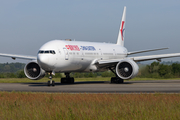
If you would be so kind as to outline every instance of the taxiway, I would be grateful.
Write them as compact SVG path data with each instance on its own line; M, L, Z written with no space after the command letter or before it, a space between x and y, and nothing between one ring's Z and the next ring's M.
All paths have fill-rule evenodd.
M13 91L32 92L49 92L68 93L153 93L157 92L166 93L180 93L180 80L150 80L146 81L126 81L122 84L112 84L109 82L105 81L101 81L83 82L76 82L73 84L66 84L56 83L54 87L50 86L49 88L47 85L47 83L0 83L0 91Z

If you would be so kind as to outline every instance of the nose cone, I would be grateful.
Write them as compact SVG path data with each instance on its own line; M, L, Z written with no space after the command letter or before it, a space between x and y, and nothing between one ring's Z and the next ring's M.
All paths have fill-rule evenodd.
M38 64L42 67L41 68L47 71L50 69L49 62L49 57L46 55L40 55L40 53L37 57Z

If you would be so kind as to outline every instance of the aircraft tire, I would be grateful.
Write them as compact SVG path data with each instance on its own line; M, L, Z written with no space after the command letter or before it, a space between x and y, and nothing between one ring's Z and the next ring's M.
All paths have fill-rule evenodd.
M116 79L118 79L116 77L112 77L111 79L111 83L116 83Z
M116 77L112 77L111 79L111 83L123 83L125 81L123 79Z
M47 85L50 86L50 81L48 81Z
M67 83L66 82L66 78L61 78L61 84Z
M117 80L117 83L124 83L124 80L120 78Z
M72 78L74 77L70 78L70 83L73 84L74 84L74 78Z
M55 86L55 81L52 81L52 86Z

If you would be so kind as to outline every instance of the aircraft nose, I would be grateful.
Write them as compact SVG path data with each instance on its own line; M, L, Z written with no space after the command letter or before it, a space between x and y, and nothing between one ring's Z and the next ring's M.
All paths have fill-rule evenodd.
M49 65L49 60L48 56L42 55L38 55L37 59L38 63L41 67L42 68L45 70L48 68L46 67L49 67L48 63Z

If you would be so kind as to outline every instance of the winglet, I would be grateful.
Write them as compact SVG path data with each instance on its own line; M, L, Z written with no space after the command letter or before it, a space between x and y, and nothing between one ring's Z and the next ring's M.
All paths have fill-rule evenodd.
M124 45L125 31L125 26L126 12L126 6L124 6L124 9L121 22L120 28L117 41L117 45L125 46Z

